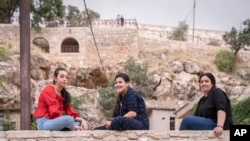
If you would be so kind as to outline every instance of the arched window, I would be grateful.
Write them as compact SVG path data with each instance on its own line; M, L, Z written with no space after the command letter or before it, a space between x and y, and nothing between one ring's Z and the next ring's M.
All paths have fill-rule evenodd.
M45 38L41 37L38 37L33 40L33 44L39 47L43 52L48 53L49 53L49 44L47 40Z
M77 41L73 38L67 38L62 42L61 49L61 53L75 53L79 52L79 45Z

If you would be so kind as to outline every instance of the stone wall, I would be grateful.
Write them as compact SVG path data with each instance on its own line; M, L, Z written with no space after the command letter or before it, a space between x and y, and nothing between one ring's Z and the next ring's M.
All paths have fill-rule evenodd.
M138 52L142 49L149 47L153 48L163 46L175 47L184 46L206 46L210 39L214 39L221 43L224 47L224 43L222 39L224 32L220 31L203 30L197 29L195 31L195 38L192 42L192 30L188 30L187 41L185 42L175 41L167 39L176 27L161 26L142 24L137 24L136 20L131 19L127 21L124 27L115 26L113 20L105 20L95 21L93 24L93 32L95 37L97 48L93 39L92 33L89 27L55 27L43 28L39 34L31 29L31 43L36 38L40 37L44 38L48 41L49 45L49 58L53 57L53 60L57 61L59 60L66 64L69 64L73 66L80 66L84 67L101 65L100 62L107 66L111 64L116 64L130 57L138 58ZM20 45L19 41L20 37L20 30L18 25L0 24L0 42L7 42L9 43L18 50ZM74 38L79 44L79 53L61 53L61 48L62 42L67 38Z
M137 131L82 131L30 131L0 131L0 141L100 141L98 140L105 141L229 141L229 131L225 131L220 137L216 137L212 131L173 131L157 130L141 131L143 130Z

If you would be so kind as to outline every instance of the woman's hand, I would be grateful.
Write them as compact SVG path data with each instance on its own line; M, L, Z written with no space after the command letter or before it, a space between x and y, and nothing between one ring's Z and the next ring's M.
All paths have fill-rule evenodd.
M81 125L75 128L78 130L88 130L89 127L88 126L87 121L82 118L78 117L76 117L75 120L81 123Z
M79 131L83 130L81 126L75 126L75 130Z
M223 131L223 127L218 126L214 128L214 132L217 137L220 137L218 136L222 135Z
M84 130L88 130L88 125L86 120L82 119L81 122L81 128Z
M111 122L112 121L105 121L104 125L108 130L110 128Z

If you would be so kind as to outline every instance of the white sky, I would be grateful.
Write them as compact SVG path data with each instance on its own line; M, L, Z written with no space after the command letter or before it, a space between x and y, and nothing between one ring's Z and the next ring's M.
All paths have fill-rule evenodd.
M185 20L189 27L193 29L193 9L194 1L196 2L195 15L195 28L198 29L219 30L222 31L230 31L233 26L239 29L243 21L250 18L250 0L85 0L88 8L97 12L101 15L101 19L115 19L118 14L123 15L125 19L136 19L138 23L143 24L147 24L169 26L178 26L179 22ZM84 0L63 0L65 5L79 6L78 7L81 12L85 9L84 4Z

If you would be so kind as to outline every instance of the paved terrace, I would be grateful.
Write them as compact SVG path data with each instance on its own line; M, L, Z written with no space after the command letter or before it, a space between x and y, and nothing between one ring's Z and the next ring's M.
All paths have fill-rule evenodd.
M135 131L127 130L129 131L104 131L100 130L96 131L39 131L23 130L21 131L0 131L0 141L229 141L229 131L224 131L223 135L219 137L215 137L213 131L177 131L149 130L145 131L141 130Z

